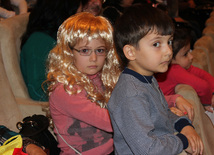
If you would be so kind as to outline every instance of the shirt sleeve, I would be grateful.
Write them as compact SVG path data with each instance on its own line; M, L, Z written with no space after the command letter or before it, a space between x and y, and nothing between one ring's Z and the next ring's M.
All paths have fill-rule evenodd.
M88 124L108 132L113 132L112 125L111 127L110 117L107 109L106 108L102 108L95 103L90 101L86 96L86 92L83 90L82 92L75 95L69 95L64 89L63 85L59 85L50 96L50 100L51 106L54 106L57 110L66 115L69 117L72 117Z
M212 90L210 85L206 80L201 78L197 75L192 73L178 65L173 65L170 71L167 76L167 80L170 80L175 83L180 84L186 84L192 86L196 91L201 100L202 104L206 105L210 105L211 103L212 94Z
M213 93L214 91L214 77L210 74L204 70L201 69L194 66L191 66L188 70L189 72L201 78L202 79L206 80L209 84L211 87Z
M174 95L165 95L165 98L168 104L168 106L169 108L177 106L176 105L176 98L182 95L176 94Z

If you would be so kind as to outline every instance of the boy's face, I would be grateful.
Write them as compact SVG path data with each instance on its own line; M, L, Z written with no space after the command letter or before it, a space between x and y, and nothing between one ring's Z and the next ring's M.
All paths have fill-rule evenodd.
M190 44L188 44L188 45L184 47L181 49L180 50L175 57L176 58L172 60L172 64L177 64L181 66L182 68L187 69L191 66L193 59L193 57L191 53L189 52L191 52L190 48Z
M172 57L172 36L170 35L162 36L152 32L153 33L149 33L144 37L140 40L138 44L139 46L138 48L132 47L134 57L128 58L130 60L129 63L128 67L141 74L147 76L151 76L155 73L160 72L165 72L168 70L168 66L171 61Z
M73 51L74 59L74 64L78 70L82 72L83 74L92 75L93 75L101 71L105 62L106 57L106 53L105 55L97 55L95 52L95 50L99 51L106 50L106 46L104 41L100 38L96 39L92 39L91 41L87 42L87 40L85 37L84 39L79 41L74 47L76 50L72 50ZM91 55L81 55L81 53L77 51L78 50L88 51L88 49L93 51L89 54Z

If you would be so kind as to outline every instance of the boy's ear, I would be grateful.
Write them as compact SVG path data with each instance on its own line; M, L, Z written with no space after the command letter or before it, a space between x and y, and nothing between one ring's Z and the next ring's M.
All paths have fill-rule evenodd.
M136 56L135 58L136 55L135 52L135 48L133 46L129 45L125 45L123 48L124 55L125 55L128 60L135 60Z

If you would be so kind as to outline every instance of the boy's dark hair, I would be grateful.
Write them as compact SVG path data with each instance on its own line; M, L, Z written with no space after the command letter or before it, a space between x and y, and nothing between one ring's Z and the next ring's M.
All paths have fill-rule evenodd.
M157 31L157 34L164 35L173 35L174 31L174 27L173 23L171 19L166 13L159 9L158 9L146 4L135 4L130 7L126 9L123 15L117 20L115 24L114 35L114 40L116 49L119 56L122 62L122 69L124 69L127 65L129 61L128 60L125 56L123 52L123 47L128 44L133 46L137 48L138 46L138 42L145 36L150 32L155 31Z
M192 40L190 28L186 27L176 27L175 30L173 38L173 58L174 60L177 54L181 49L189 44L191 44L191 38Z

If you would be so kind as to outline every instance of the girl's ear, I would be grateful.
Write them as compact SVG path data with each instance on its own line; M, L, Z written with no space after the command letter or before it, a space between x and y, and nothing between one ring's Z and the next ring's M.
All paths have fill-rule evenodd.
M135 52L135 48L133 46L129 45L125 45L123 48L124 55L125 55L128 60L135 60L136 59L135 55L136 56Z

